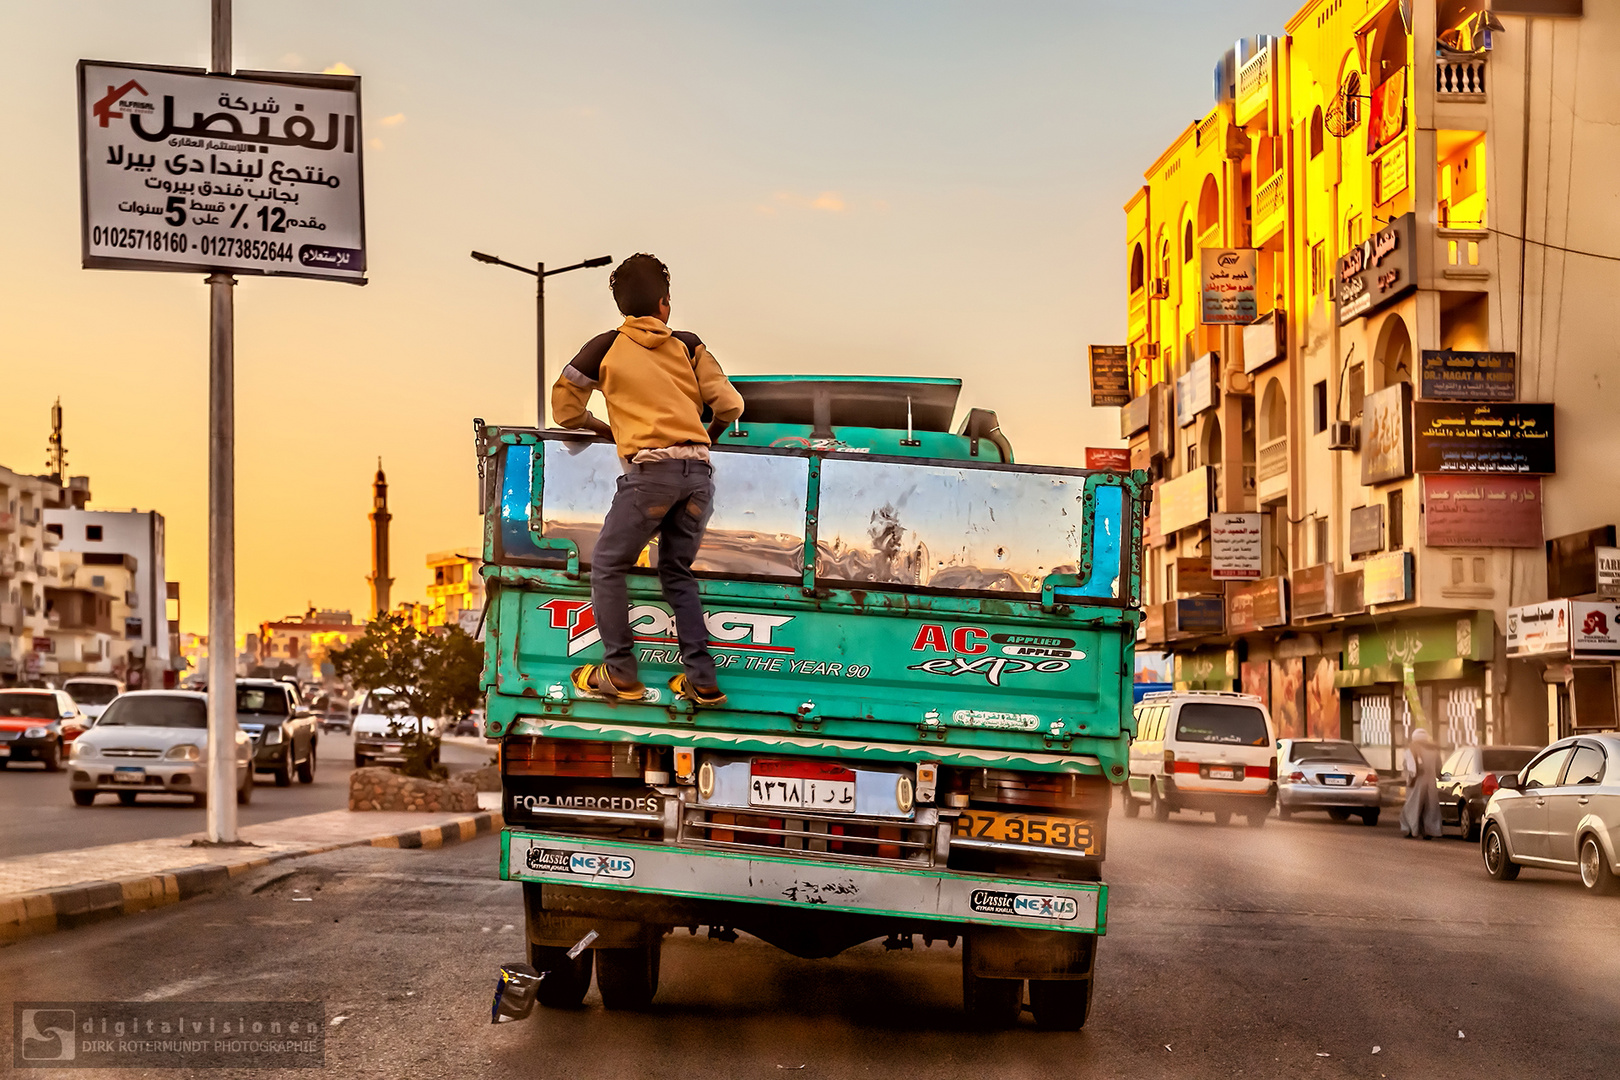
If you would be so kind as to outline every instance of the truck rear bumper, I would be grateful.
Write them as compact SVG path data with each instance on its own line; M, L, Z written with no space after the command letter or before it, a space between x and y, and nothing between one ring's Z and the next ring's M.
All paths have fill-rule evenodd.
M951 923L1017 927L1096 934L1105 933L1107 886L1099 882L1038 881L954 872L927 867L900 869L660 844L591 839L527 830L507 830L502 833L501 877L506 880L553 883L615 891L745 903Z

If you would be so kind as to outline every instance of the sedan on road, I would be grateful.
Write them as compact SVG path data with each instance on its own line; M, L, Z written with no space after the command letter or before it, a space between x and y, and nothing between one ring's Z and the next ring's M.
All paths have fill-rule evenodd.
M279 680L263 679L238 679L236 687L238 724L256 740L255 771L272 773L277 787L291 786L295 775L302 784L314 782L317 757L318 733L315 717L303 707L295 686Z
M1482 825L1481 851L1487 872L1498 881L1514 880L1524 866L1578 873L1585 888L1595 893L1612 893L1620 889L1616 876L1620 865L1620 734L1597 734L1564 738L1542 751L1518 773L1503 778L1487 805Z
M140 794L186 795L198 805L205 805L208 726L206 694L187 691L135 691L118 696L95 726L74 742L70 759L72 768L69 785L75 805L90 806L100 792L115 792L123 805L133 805ZM237 803L248 804L253 790L253 737L239 728L235 733Z
M406 743L417 738L428 739L427 763L430 767L438 765L441 741L437 721L411 715L408 706L402 697L387 689L374 689L366 693L351 727L354 741L354 767L361 768L378 762L403 763L407 759Z
M1505 776L1518 773L1541 749L1534 746L1463 746L1455 749L1445 762L1438 780L1443 826L1457 826L1463 839L1472 842L1479 840L1479 827L1487 802Z
M40 761L48 772L60 769L66 748L86 727L86 721L71 697L61 691L46 689L17 688L0 691L0 769L14 761Z
M1377 773L1355 745L1347 741L1314 739L1283 739L1278 741L1279 779L1278 816L1285 821L1294 813L1305 811L1324 811L1335 821L1346 821L1354 813L1368 826L1377 825L1380 815L1380 792Z

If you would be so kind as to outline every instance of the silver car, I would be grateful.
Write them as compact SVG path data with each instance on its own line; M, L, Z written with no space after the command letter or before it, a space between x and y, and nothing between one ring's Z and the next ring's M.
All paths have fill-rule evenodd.
M1596 894L1617 892L1617 853L1620 849L1620 734L1597 734L1565 738L1549 746L1518 773L1504 778L1486 806L1480 846L1487 872L1498 881L1514 880L1523 866L1578 873L1585 887Z
M1345 821L1354 813L1368 826L1377 825L1380 814L1379 775L1353 743L1340 740L1303 739L1284 739L1278 741L1278 815L1283 820L1300 811L1326 811L1334 821Z
M198 806L206 803L207 735L207 695L192 691L133 691L119 696L108 707L96 725L77 738L71 745L69 785L75 805L90 806L100 792L115 792L123 805L132 805L140 793L190 796ZM253 737L238 728L235 732L237 770L236 799L241 805L250 802L253 783L252 763L254 748Z

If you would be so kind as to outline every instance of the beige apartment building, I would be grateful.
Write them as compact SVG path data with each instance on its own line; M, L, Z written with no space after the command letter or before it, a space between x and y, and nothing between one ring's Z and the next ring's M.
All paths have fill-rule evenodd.
M1596 563L1620 519L1620 348L1609 314L1620 291L1620 211L1612 178L1620 157L1620 5L1566 0L1468 0L1317 0L1302 7L1276 37L1248 38L1218 63L1219 100L1169 144L1125 207L1130 403L1120 410L1134 465L1157 475L1144 570L1149 607L1142 647L1170 652L1177 685L1248 690L1268 699L1283 735L1352 736L1387 768L1415 725L1425 724L1444 744L1538 742L1570 729L1616 726L1614 663L1620 641L1527 647L1520 618L1540 602L1573 597L1614 624L1596 585Z

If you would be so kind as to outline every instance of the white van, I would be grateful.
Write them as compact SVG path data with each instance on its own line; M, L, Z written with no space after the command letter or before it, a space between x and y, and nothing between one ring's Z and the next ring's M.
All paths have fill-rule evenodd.
M1146 695L1134 709L1136 734L1131 747L1128 783L1124 790L1124 811L1130 818L1138 815L1144 805L1150 806L1156 819L1165 822L1172 813L1183 810L1212 811L1218 824L1227 824L1234 813L1246 816L1251 827L1262 827L1278 797L1274 731L1267 708L1259 697L1229 692L1159 692Z
M127 690L123 681L109 676L73 676L64 682L62 689L69 694L87 719L92 722L97 721L111 702Z
M423 719L411 714L404 700L389 689L379 688L366 692L356 708L351 730L353 738L354 766L360 768L376 763L397 763L405 760L404 735L418 731L428 736L432 747L428 761L429 766L438 765L440 746L440 723L433 718Z

